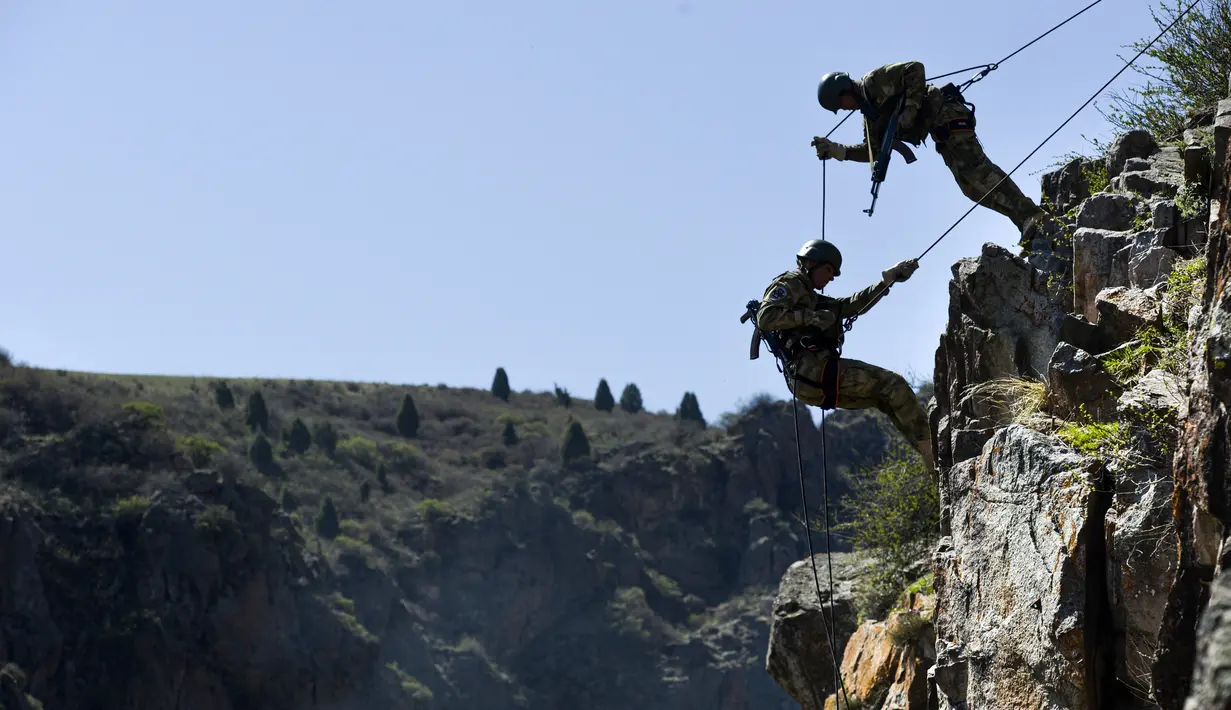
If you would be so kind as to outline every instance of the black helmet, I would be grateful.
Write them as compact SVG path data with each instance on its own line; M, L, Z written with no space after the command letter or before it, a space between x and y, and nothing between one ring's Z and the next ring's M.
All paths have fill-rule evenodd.
M840 275L840 268L842 260L842 256L839 250L833 243L822 240L810 240L803 245L797 254L797 260L811 260L824 263L830 263L833 267L835 276Z
M845 72L830 72L822 77L818 87L818 100L821 106L827 110L836 113L840 107L839 100L842 94L853 89L854 83Z

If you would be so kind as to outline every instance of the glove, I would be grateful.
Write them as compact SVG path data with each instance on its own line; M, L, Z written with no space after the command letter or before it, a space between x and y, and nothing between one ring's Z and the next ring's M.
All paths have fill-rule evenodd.
M817 157L822 160L832 158L841 161L846 160L846 147L822 137L814 137L811 145L815 147L817 152Z
M918 267L918 262L914 259L904 261L900 262L889 269L882 272L883 282L889 284L907 281L913 273Z
M835 323L836 319L835 313L827 310L817 310L815 311L809 311L805 312L805 325L813 326L823 329L827 329Z

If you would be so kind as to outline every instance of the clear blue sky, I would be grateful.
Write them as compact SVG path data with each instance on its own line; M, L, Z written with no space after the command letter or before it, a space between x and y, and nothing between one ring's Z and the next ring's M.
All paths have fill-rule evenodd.
M693 390L710 420L758 391L788 394L770 358L747 360L750 327L737 322L744 305L792 263L799 244L820 234L822 167L808 143L838 120L815 103L816 81L836 68L857 76L887 61L922 60L930 75L998 59L1087 3L1080 1L988 2L948 9L894 0L866 3L605 0L411 2L298 0L95 3L19 0L0 8L0 240L5 274L0 343L31 365L106 372L342 379L488 387L497 366L507 368L514 389L550 389L555 382L588 399L601 376L618 392L629 380L638 383L649 409L674 409L684 391ZM1008 171L1122 64L1123 45L1155 32L1145 1L1107 0L971 88L982 140L991 158ZM845 252L843 275L827 291L839 296L870 284L892 263L917 255L969 206L929 141L911 167L895 159L872 219L867 165L830 163L827 236ZM845 355L929 376L946 315L951 264L989 241L1011 246L1017 236L1008 220L981 207L924 259L917 274L861 319L849 337ZM1015 175L1021 187L1037 200L1040 168L1109 131L1093 104ZM833 138L857 143L859 122L852 118ZM1129 71L1113 87L1138 81Z

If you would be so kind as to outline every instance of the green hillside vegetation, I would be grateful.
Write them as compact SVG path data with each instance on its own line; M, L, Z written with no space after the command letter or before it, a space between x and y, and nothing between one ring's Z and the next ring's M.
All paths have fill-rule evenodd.
M294 516L309 533L315 513L329 497L352 534L380 536L417 518L446 511L461 515L478 503L494 481L525 475L541 464L557 464L571 421L582 429L592 460L601 461L619 447L639 443L668 447L693 446L724 436L720 429L698 430L667 415L596 409L591 401L573 400L566 409L554 393L513 393L507 403L487 390L305 380L267 380L89 374L24 367L0 368L0 468L57 454L81 464L81 475L70 475L76 466L66 464L60 474L39 469L18 477L22 492L38 499L57 497L57 505L89 507L151 492L195 468L209 468L250 481L278 500L295 500ZM107 429L122 453L99 451L95 457L58 453L81 426ZM399 431L398 416L409 399L419 419L412 438ZM119 469L126 455L150 460L145 472ZM256 403L254 407L220 406L220 390L225 402ZM365 484L372 493L364 502L361 491Z

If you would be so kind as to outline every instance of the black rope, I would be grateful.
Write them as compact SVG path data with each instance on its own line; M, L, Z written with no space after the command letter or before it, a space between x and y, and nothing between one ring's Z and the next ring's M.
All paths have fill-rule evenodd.
M824 137L827 138L852 116L856 112L851 111L828 132Z
M925 256L950 233L990 195L1015 172L1040 150L1052 138L1074 118L1151 47L1169 31L1202 0L1194 0L1178 17L1143 48L1093 94L1075 111L973 205L947 229L925 250L915 260L920 260ZM863 308L849 319L851 323L870 308L888 285L882 283L881 287Z
M983 64L965 68L941 75L925 79L926 82L931 82L940 79L963 73L977 69L987 68L993 66L992 64Z
M994 64L993 66L997 67L1001 64L1045 37L1085 12L1101 2L1103 0L1095 0L1092 3L1033 40Z
M983 69L978 74L962 84L959 90L963 91L984 78L1006 61L1010 59L1085 12L1101 2L1103 0L1095 0L1081 10L1053 27L997 62L954 72L934 78L942 78L973 69L979 68Z
M834 611L836 607L833 595L832 560L830 551L827 490L827 471L825 465L824 437L822 436L823 501L826 537L826 562L829 573L829 589L830 617L828 622L825 621L825 611L812 542L799 433L797 397L792 383L792 407L803 518L808 547L809 558L813 575L817 598L834 666L835 690L835 699L840 691L843 702L849 710L850 704L841 676L839 657L837 653L836 622ZM824 421L824 414L822 410L822 428Z
M827 191L826 184L827 180L826 175L826 163L822 160L822 211L821 234L821 239L825 241L826 229L826 205L827 201L826 197Z

